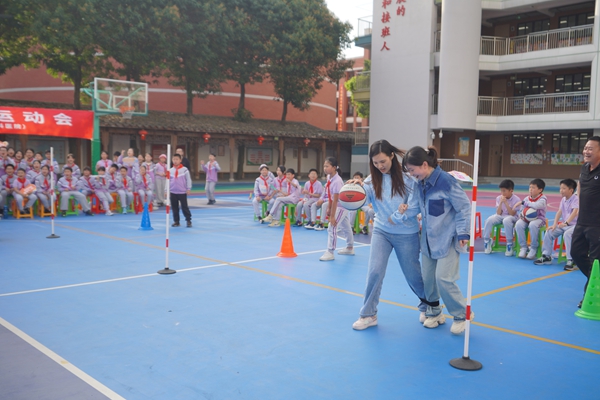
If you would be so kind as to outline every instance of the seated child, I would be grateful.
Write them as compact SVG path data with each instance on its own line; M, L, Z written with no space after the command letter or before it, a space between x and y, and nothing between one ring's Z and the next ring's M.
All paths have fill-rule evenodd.
M537 265L552 264L552 256L553 246L555 239L563 235L567 262L564 270L573 270L576 268L571 257L571 244L573 231L578 219L579 205L578 195L574 194L578 184L572 179L565 179L560 182L560 193L562 197L558 211L555 217L553 225L547 229L543 240L542 249L542 257L533 262Z
M102 205L106 215L110 216L113 215L110 209L110 203L112 203L112 198L106 189L108 183L103 177L105 184L96 177L91 176L91 167L85 167L83 171L83 177L78 180L78 190L86 196L96 195L99 201ZM98 169L102 168L102 175L104 175L104 167L99 166Z
M286 170L285 174L286 178L282 186L282 192L285 191L287 195L278 197L276 198L270 214L265 218L265 222L270 222L269 227L276 227L280 226L280 214L283 207L287 204L297 204L299 200L301 187L299 183L295 178L295 171L291 168Z
M72 176L77 179L81 178L82 174L80 169L75 163L75 159L72 153L67 154L67 162L63 167L62 173L64 176L64 169L68 167L71 168L72 172Z
M537 210L537 219L530 222L525 221L521 216L515 225L515 231L519 240L520 250L518 257L533 260L536 258L537 252L539 245L539 236L540 228L546 224L546 217L547 199L543 192L546 183L541 179L537 178L530 182L529 189L529 196L519 204L518 202L513 208L515 211L523 205L523 209L527 207ZM527 237L524 230L529 226L530 245L529 252L527 252ZM510 227L506 226L507 231Z
M375 212L373 208L370 204L365 204L359 209L365 213L365 223L360 225L361 233L368 234L368 222L375 217ZM348 220L353 228L358 210L349 210L348 213ZM353 179L362 183L364 175L360 171L356 171L353 176Z
M15 168L13 164L6 164L5 169L5 175L0 178L2 182L2 187L0 191L0 206L2 209L6 205L8 200L7 197L13 194L15 176L14 173ZM10 204L7 205L10 207Z
M82 208L85 214L89 216L93 216L86 198L86 196L77 189L77 185L78 179L73 176L72 171L70 167L64 167L63 172L64 176L59 179L57 187L61 195L60 198L60 206L61 214L64 218L69 205L69 198L72 196L75 200Z
M129 205L133 202L134 198L133 192L134 188L133 179L128 176L128 168L124 166L120 168L120 174L116 181L116 187L120 198L122 211L123 214L127 214L127 209Z
M296 207L296 226L303 226L302 216L304 215L309 224L311 220L311 205L319 200L323 191L323 186L321 182L317 180L318 178L318 171L315 169L311 169L308 174L309 180L305 184L304 188L301 192L304 196L298 203Z
M277 175L273 180L273 184L274 190L271 196L271 200L269 201L268 210L267 214L269 214L274 204L276 198L280 197L284 197L288 194L285 189L284 183L286 179L286 170L285 166L278 166L276 171Z
M152 205L153 199L153 193L154 185L151 176L147 173L147 169L145 165L141 165L139 168L139 174L135 177L136 187L137 191L140 197L141 204L147 203Z
M50 166L46 165L41 168L41 173L36 177L35 181L36 191L36 196L43 205L45 213L52 213L51 207L52 195L54 191L53 189L54 185L52 185L50 171L49 167Z
M252 201L254 212L255 217L257 217L258 221L262 223L261 208L261 202L263 201L270 202L272 198L273 192L273 178L270 177L270 172L268 166L264 164L260 166L260 175L256 178L254 186L254 197ZM268 206L267 211L270 209Z
M26 172L24 168L19 168L17 174L17 179L13 180L13 190L12 194L18 208L21 213L29 214L31 208L37 199L37 197L34 192L26 193L24 189L32 183L26 178ZM25 205L23 204L25 199L27 200Z
M112 216L113 214L110 209L110 204L113 204L113 199L109 191L110 180L105 176L106 171L104 167L100 166L97 170L98 176L95 181L95 191L96 195L102 204L102 206L105 211L105 215Z
M499 184L501 194L496 199L496 213L486 219L483 230L484 246L485 254L491 254L492 250L491 233L494 225L503 224L507 244L505 254L507 256L512 256L513 252L512 248L513 244L513 229L514 225L518 220L518 209L512 209L517 204L521 204L521 199L513 193L514 189L514 181L506 179Z

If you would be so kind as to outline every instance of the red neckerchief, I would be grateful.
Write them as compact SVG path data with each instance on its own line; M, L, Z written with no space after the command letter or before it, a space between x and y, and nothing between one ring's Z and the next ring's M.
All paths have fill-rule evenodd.
M314 189L313 188L314 184L316 181L314 182L310 181L309 193L312 194L314 193Z
M85 177L88 183L90 190L93 190L93 186L91 182L91 177Z
M69 185L70 192L71 191L73 190L72 185L72 177L71 179L67 178L65 179L68 181Z
M543 195L543 193L541 193L537 198L533 199L532 199L530 195L529 197L529 201L531 202L535 202L539 200Z
M144 175L142 175L143 182L146 189L148 188L147 182L146 180L146 176Z
M44 189L47 190L49 189L49 183L47 177L44 177Z
M177 180L178 176L178 170L182 168L183 166L184 165L180 164L179 165L175 167L175 177Z
M127 180L125 176L123 179L124 188L125 187L127 190Z
M102 184L103 186L107 184L106 183L104 176L102 178Z
M24 189L26 185L26 178L19 178L17 179L19 183L21 183L22 186L21 189Z
M281 179L277 178L277 180L279 183L279 188L281 191L283 183L283 182L285 179L285 177Z
M269 188L268 182L266 178L265 179L262 175L258 176L264 181L267 192L266 194L268 194Z
M287 185L288 189L287 192L289 196L291 193L291 184L288 180Z
M105 168L108 168L108 160L103 160L105 164Z
M113 181L115 180L115 178L114 173L112 173L110 174Z
M11 184L10 182L11 176L7 175L6 183L6 187L7 189L11 189Z

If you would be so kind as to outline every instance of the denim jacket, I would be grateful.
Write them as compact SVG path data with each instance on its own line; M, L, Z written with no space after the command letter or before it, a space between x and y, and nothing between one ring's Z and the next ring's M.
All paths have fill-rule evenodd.
M471 205L469 199L454 177L445 172L438 166L434 170L429 177L417 184L415 194L409 201L409 206L405 213L401 215L400 222L415 216L420 212L422 217L421 251L430 258L435 259L447 257L451 244L461 253L467 250L459 245L459 241L470 239L470 226Z

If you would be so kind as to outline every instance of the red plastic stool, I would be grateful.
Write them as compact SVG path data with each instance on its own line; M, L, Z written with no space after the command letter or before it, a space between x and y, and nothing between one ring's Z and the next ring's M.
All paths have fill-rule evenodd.
M475 239L480 238L482 238L482 231L481 214L480 212L476 212L475 227Z

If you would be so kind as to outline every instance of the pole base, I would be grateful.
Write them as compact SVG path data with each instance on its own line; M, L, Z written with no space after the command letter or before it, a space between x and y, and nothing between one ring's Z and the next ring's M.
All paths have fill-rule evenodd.
M450 365L457 369L469 371L474 371L482 369L482 364L479 362L463 356L463 357L450 360Z
M46 237L49 239L54 239L59 238L61 237L55 234L52 234Z
M176 270L174 270L167 268L165 268L156 272L159 274L172 274L176 273Z

